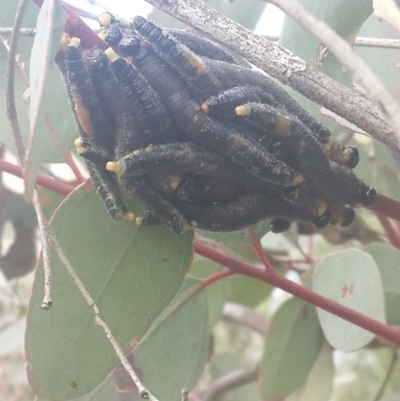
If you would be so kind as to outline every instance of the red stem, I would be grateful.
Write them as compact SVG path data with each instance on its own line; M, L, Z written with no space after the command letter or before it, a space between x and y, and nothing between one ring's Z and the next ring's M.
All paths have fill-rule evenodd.
M227 255L221 253L194 240L194 249L196 253L228 268L231 274L237 273L258 279L283 290L313 305L329 312L371 332L395 344L400 345L400 330L379 322L353 310L320 295L312 291L305 287L291 281L271 270L263 270Z
M374 204L370 209L376 212L400 222L400 202L388 197L381 194L378 194L377 198Z
M264 265L265 269L270 270L274 270L274 268L265 254L263 249L259 240L255 235L252 229L248 227L248 231L251 238L253 244L253 248L257 255L257 256L262 264Z
M235 274L228 270L222 270L224 271L215 274L206 278L201 280L201 282L196 288L196 292L199 290L204 288L216 282L229 276Z
M393 246L399 249L400 249L400 239L399 235L395 230L390 219L386 216L380 213L375 213L380 223L384 229L387 236L387 237Z
M43 176L39 175L37 178L37 184L43 187L63 195L69 195L75 188L72 186L50 178ZM0 158L0 171L3 171L23 179L23 174L22 169L18 166L8 162Z

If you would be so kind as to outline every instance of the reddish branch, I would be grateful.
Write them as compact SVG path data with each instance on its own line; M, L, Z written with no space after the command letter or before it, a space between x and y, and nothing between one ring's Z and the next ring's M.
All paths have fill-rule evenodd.
M215 250L195 241L194 244L194 249L196 253L226 267L232 274L242 274L260 280L283 290L315 306L325 310L373 333L400 346L400 330L379 322L331 300L287 279L275 272L270 270L263 270Z
M66 196L70 194L74 189L74 187L70 185L61 182L44 176L39 175L37 178L37 184L43 187L58 193ZM21 178L23 177L22 169L18 166L8 162L0 158L0 170L18 177Z
M248 231L251 238L253 244L253 248L259 259L263 264L265 268L265 269L273 271L273 267L269 260L264 252L264 251L259 240L255 235L252 229L250 228L249 227Z
M396 231L390 219L386 216L380 213L376 213L376 215L378 219L386 233L387 237L392 245L397 248L400 249L400 239L399 235Z
M383 215L398 221L400 221L400 202L397 201L391 198L381 194L378 194L377 200L371 209L372 210Z

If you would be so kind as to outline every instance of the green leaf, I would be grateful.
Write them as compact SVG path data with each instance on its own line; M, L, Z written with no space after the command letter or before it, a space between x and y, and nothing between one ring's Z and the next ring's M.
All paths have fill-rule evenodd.
M197 383L204 369L208 354L209 338L209 328L206 298L203 290L192 296L192 291L200 284L199 280L189 277L185 281L182 288L171 304L154 323L149 333L140 344L135 354L137 358L137 366L142 369L145 385L161 400L177 400L180 396L180 391L184 388L193 389Z
M398 76L398 67L400 60L400 55L398 51L393 49L374 47L367 47L355 46L355 52L362 57L388 90L398 98L398 91L400 87ZM398 31L394 28L389 23L373 14L363 25L360 30L359 36L368 37L394 39L398 39Z
M238 303L247 306L251 307L255 307L267 298L271 294L273 287L259 280L245 276L239 275L226 279L229 286L228 293L228 299L232 302Z
M273 329L267 337L261 367L261 392L263 399L270 400L268 399L284 398L300 387L308 375L317 357L321 341L321 332L315 308L296 298L291 298L282 305L275 314L272 319L272 325Z
M314 401L329 400L332 392L335 369L333 359L332 347L325 341L323 341L317 358L316 359L302 388L297 391L289 397L286 401Z
M42 108L46 113L39 121L37 140L37 145L40 150L40 160L44 163L57 163L64 162L65 158L60 151L60 146L69 149L76 135L76 129L72 114L70 110L63 82L59 73L53 65L49 71L43 95ZM19 39L17 53L22 64L16 69L15 84L15 96L17 112L22 136L26 147L28 142L30 129L27 107L24 100L24 94L28 101L30 91L26 92L30 83L26 77L30 64L30 56L34 38L21 36ZM16 150L14 140L7 119L5 97L4 95L0 101L0 118L4 123L0 132L0 142L16 156ZM0 26L11 27L18 3L13 0L3 0L0 18ZM24 18L23 27L30 28L35 28L39 9L33 2L29 2ZM0 49L0 92L5 94L7 52L3 45ZM59 140L60 145L56 143L46 121L46 116Z
M8 52L4 46L0 46L0 93L3 94L0 100L0 119L3 123L0 132L0 142L15 155L17 154L14 141L11 130L6 111L6 98L4 95L6 92L6 68ZM26 143L29 135L29 122L28 117L23 99L23 95L29 85L26 78L26 71L20 63L15 75L15 97L17 113L19 120L21 133ZM18 3L17 1L11 0L3 0L1 5L0 22L0 26L5 27L12 27ZM24 63L26 68L29 63L29 57L33 42L33 37L19 37L17 51L20 56L20 61ZM25 28L34 28L36 21L39 9L33 2L29 2L25 14L22 25Z
M45 116L46 112L43 108L42 101L47 73L56 56L64 29L64 26L67 19L67 15L61 5L54 0L44 0L39 13L36 29L36 33L31 55L30 72L30 133L29 142L26 150L25 171L25 194L30 199L35 185L39 167L42 161L41 158L42 153L40 143L36 138L38 133L39 128L46 130ZM40 120L42 120L42 124L38 125Z
M319 41L311 34L290 18L286 17L284 21L283 29L280 38L279 44L289 49L295 54L305 60L309 64L320 69L325 73L334 79L348 86L352 86L352 77L330 53L326 54L322 53ZM372 0L355 0L350 2L346 0L328 0L324 1L310 0L300 0L304 7L316 17L322 20L332 27L338 34L351 43L362 24L373 12ZM312 115L321 120L332 129L338 126L328 118L322 117L319 111L319 106L315 104L293 91L289 93L294 96Z
M388 244L378 243L368 245L364 250L373 257L379 269L384 289L385 299L385 303L387 322L390 325L400 325L400 307L399 309L400 301L400 251Z
M204 1L211 7L215 9L249 29L254 30L261 16L265 9L266 5L262 2L255 0L239 0L231 1L209 0Z
M45 82L48 71L56 56L64 29L64 26L67 19L67 15L62 7L54 0L44 0L40 10L37 22L35 39L32 48L30 68L31 98L30 114L31 128L31 136L35 136Z
M313 280L313 287L314 291L332 300L380 322L385 323L384 298L382 282L379 271L373 258L365 252L357 249L350 249L343 251L335 252L321 259L314 269ZM322 328L327 339L332 346L344 352L350 352L365 346L374 338L374 334L330 313L318 308L318 314Z
M364 21L373 13L372 0L356 0L349 2L346 0L328 0L323 2L314 0L300 0L306 10L313 14L317 18L325 22L343 38L351 43L354 39ZM332 55L322 55L319 41L311 34L290 18L286 17L280 39L280 44L290 50L313 66L317 67L320 62L322 71L340 82L349 86L352 84L351 75L343 70L342 66Z
M207 300L210 328L211 330L219 320L222 314L224 304L226 299L227 285L226 279L222 279L206 287L205 292ZM221 268L219 265L206 259L201 258L194 261L190 269L189 274L194 277L201 279L209 277L220 272Z
M94 299L122 348L127 351L145 334L153 322L168 305L181 287L187 270L192 258L192 232L179 237L163 227L152 229L137 228L132 222L115 222L110 219L96 192L92 191L85 193L74 192L58 209L52 223L63 249L88 291ZM51 256L54 306L46 313L39 308L43 297L43 267L37 269L27 319L26 347L28 376L31 386L38 395L46 399L59 400L79 397L95 388L118 363L115 353L101 328L95 324L93 312L86 304L59 259L52 252Z
M193 388L197 383L203 371L207 356L209 339L206 302L203 290L185 300L194 288L199 284L198 280L187 278L183 286L170 305L154 323L145 337L141 340L132 356L128 357L149 390L161 400L166 401L174 401L178 399L182 388ZM136 388L130 387L132 383L120 364L99 386L88 394L78 398L73 401L102 401L117 400L126 401L127 396L117 391L116 386L122 391L121 385L125 384L125 390L131 390L130 399L138 396ZM40 398L36 401L45 401Z

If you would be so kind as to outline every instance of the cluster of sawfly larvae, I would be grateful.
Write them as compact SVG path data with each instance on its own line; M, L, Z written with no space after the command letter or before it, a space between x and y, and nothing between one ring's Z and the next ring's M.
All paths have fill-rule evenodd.
M192 33L180 30L163 30L140 16L128 22L118 20L108 13L99 16L101 29L98 34L110 47L105 51L99 49L81 50L79 38L65 37L56 62L64 78L72 109L78 126L79 136L75 143L86 164L93 182L108 211L114 219L125 218L144 226L167 225L177 234L195 227L213 231L233 231L270 219L272 232L281 232L290 228L290 222L302 221L323 229L328 223L348 226L354 221L354 206L372 206L377 194L354 175L352 169L358 164L358 150L352 147L347 148L332 140L329 130L310 115L282 89L261 73L238 64L230 54L218 45ZM144 206L145 213L137 217L126 208L121 197L121 189Z

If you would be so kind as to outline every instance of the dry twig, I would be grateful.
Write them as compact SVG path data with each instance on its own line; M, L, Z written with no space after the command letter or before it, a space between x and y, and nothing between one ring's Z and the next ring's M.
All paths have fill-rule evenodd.
M257 379L260 369L260 364L255 362L252 366L245 368L240 369L219 378L213 382L204 397L204 401L217 401L221 399L223 395L227 392L243 385L254 381Z

